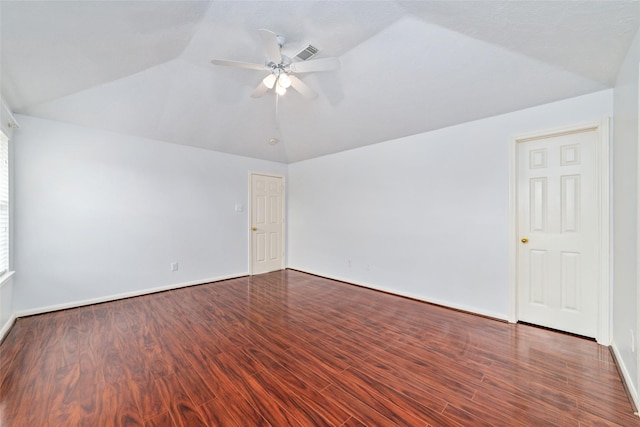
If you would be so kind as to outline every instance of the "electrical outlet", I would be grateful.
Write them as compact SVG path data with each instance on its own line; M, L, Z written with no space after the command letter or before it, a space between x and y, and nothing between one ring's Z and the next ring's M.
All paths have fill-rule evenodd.
M634 352L635 352L635 334L634 330L630 329L631 343L631 351Z
M171 271L177 271L178 269L178 262L172 262L170 267L171 269Z
M347 260L347 265L350 269L352 266L352 262L351 260Z

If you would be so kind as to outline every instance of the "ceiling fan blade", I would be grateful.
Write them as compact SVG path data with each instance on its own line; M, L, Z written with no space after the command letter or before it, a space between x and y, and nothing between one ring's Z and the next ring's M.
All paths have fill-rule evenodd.
M261 81L259 85L258 85L251 94L252 99L253 98L258 98L263 96L269 89L265 84Z
M295 76L289 75L291 82L291 87L292 87L306 98L311 99L316 97L317 93L301 80Z
M259 70L263 70L267 67L263 66L265 65L249 63L218 59L214 59L210 62L215 65L227 66L243 68Z
M305 62L297 62L290 64L290 69L295 72L301 73L308 72L329 71L338 69L340 65L338 58L334 57L325 58L307 61Z
M280 45L274 32L264 29L257 30L258 31L262 41L263 47L270 61L274 62L276 64L280 64L282 61L282 56L280 50Z

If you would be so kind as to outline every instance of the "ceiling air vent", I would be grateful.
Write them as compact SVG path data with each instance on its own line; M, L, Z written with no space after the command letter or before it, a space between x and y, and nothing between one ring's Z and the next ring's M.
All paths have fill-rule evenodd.
M305 61L309 59L318 53L319 49L309 44L306 45L306 46L295 55L295 58Z

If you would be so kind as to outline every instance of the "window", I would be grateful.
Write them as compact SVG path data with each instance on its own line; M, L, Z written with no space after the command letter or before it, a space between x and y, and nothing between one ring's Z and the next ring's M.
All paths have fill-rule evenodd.
M9 270L9 173L8 142L8 138L4 133L0 132L0 277Z

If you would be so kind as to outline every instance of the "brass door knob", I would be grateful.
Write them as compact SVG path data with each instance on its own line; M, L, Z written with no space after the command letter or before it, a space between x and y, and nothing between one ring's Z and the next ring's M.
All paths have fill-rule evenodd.
M257 231L257 227L253 227L252 229L253 231Z
M522 238L521 241L521 242L525 244L528 243L528 238L524 237L526 238Z

